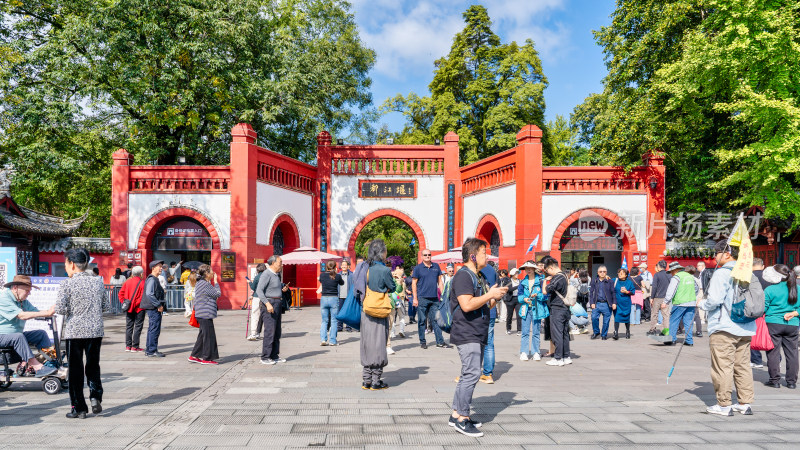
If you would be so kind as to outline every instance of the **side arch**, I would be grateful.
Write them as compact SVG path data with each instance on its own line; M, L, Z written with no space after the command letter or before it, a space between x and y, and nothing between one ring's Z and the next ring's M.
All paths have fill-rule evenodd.
M560 253L559 247L561 238L569 226L580 218L581 213L588 211L593 212L615 225L622 234L623 245L625 245L630 252L638 252L638 243L630 225L625 220L615 213L607 209L595 207L582 208L572 213L563 220L556 229L552 238L550 252Z
M382 216L389 216L397 218L407 224L413 231L419 243L420 250L427 248L427 243L422 229L411 217L399 211L392 209L385 208L374 211L363 218L356 226L350 236L348 247L348 255L355 255L355 246L357 238L362 229L370 222Z
M284 237L284 253L292 251L302 246L302 244L298 228L295 219L288 213L281 213L274 220L270 230L268 243L272 246L274 235L279 228L282 232Z
M181 207L177 208L167 208L153 214L146 222L139 234L137 249L149 249L155 232L166 222L177 217L188 217L197 221L203 225L209 233L212 240L214 250L222 250L220 238L215 225L204 215L198 211L188 208Z

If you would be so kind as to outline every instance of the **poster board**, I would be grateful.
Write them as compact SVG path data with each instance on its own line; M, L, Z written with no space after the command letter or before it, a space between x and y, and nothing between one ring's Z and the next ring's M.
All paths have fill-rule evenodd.
M16 247L0 247L0 288L6 283L10 282L16 274Z
M32 284L40 289L32 289L27 299L31 304L41 311L48 309L56 304L60 283L68 278L62 277L31 277ZM31 319L26 321L24 331L31 331L40 329L46 331L51 340L53 339L53 334L47 322L42 320ZM64 316L55 315L57 330L62 330Z

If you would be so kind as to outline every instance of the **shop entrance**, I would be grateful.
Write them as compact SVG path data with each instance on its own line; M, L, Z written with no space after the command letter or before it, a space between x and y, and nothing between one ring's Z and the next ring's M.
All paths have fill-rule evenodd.
M616 277L617 270L622 266L623 241L617 236L617 228L609 226L606 220L591 222L581 219L571 224L562 235L559 247L561 251L562 266L563 270L576 269L586 269L592 277L596 274L596 269L601 265L607 266L609 276Z
M207 264L211 264L212 239L207 229L196 220L188 217L179 217L168 221L158 229L152 241L153 260L164 260L167 268L173 262L185 261L183 262L198 261Z

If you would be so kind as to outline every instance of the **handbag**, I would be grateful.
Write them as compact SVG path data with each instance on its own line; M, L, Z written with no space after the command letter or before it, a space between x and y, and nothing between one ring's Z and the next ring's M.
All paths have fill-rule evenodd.
M391 300L388 293L384 292L382 293L371 290L368 285L369 277L369 269L368 267L366 279L367 283L366 290L366 294L363 303L363 310L366 315L379 319L388 317L391 312Z
M199 323L196 318L194 309L192 312L188 322L190 326L197 328L199 328Z
M130 311L132 304L132 299L124 299L121 307L123 312L132 312ZM141 277L135 288L133 292L133 296L135 297L138 289L142 281Z
M336 320L347 325L354 329L359 330L362 310L361 304L356 297L354 288L351 284L348 291L348 295L336 316Z
M758 351L768 351L774 349L774 343L771 337L764 317L763 316L756 319L756 332L751 341L751 349Z

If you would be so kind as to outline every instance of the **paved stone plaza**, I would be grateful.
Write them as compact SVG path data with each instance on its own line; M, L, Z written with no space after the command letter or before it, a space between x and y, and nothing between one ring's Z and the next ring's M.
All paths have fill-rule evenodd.
M37 384L15 385L0 394L0 448L282 448L305 447L391 448L395 447L454 448L489 445L498 448L535 448L558 445L603 448L797 448L800 437L796 424L800 416L800 392L763 387L766 369L756 370L756 399L753 416L720 417L704 414L705 405L715 402L709 374L708 338L699 338L694 348L686 348L668 386L665 379L677 348L660 346L644 336L645 325L635 327L630 341L590 341L588 335L577 336L573 343L573 366L548 367L542 362L518 360L519 337L505 334L504 324L497 324L495 384L477 386L474 402L475 418L483 421L484 438L462 437L446 424L460 363L455 349L420 349L415 333L397 341L384 377L391 389L375 392L361 390L357 333L341 333L339 347L319 347L319 309L312 307L285 315L282 354L289 362L270 367L259 364L261 342L244 341L245 311L223 311L216 321L222 365L214 367L191 364L186 361L197 334L180 313L165 317L160 349L169 355L161 360L124 352L124 321L121 317L107 318L102 363L105 394L102 415L81 420L64 418L70 407L67 392L49 397Z

